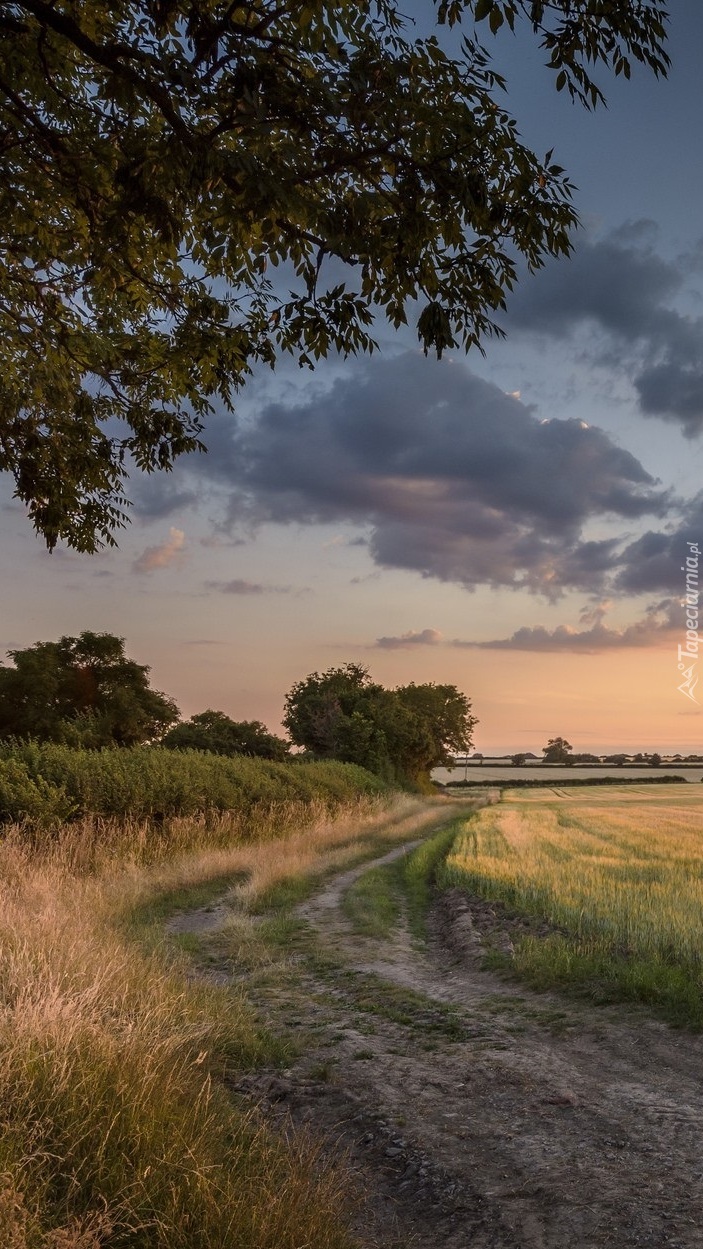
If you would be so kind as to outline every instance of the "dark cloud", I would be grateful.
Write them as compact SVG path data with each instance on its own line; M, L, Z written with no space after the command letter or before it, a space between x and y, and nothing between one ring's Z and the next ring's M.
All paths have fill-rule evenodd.
M420 631L409 631L401 635L381 637L376 640L375 647L383 649L411 649L418 646L437 645L442 641L442 634L438 630L427 628Z
M241 579L234 579L229 581L205 581L206 588L228 595L255 596L269 593L282 594L294 593L294 587L287 585L281 586L252 582Z
M181 513L195 504L198 498L196 491L184 484L176 485L177 475L183 473L184 465L178 465L172 474L137 474L131 492L133 517L141 521L160 520Z
M587 629L564 625L551 629L541 626L520 628L507 638L478 642L455 639L450 645L461 648L515 650L538 652L562 652L593 653L606 650L649 647L671 641L673 637L681 635L683 612L678 600L666 599L648 607L642 619L622 629L614 629L603 623L608 604L601 604L593 611L581 613L581 624L587 624Z
M622 553L619 570L614 581L614 588L619 591L633 593L660 591L683 594L685 577L681 568L690 552L690 544L694 544L699 550L703 550L703 491L689 502L679 523L665 532L648 531L627 546ZM703 563L700 576L703 582Z
M615 540L591 540L583 531L592 518L619 517L627 527L648 515L663 517L671 505L670 497L632 454L615 444L604 431L575 420L540 421L519 400L471 373L462 363L428 361L418 352L387 360L374 359L335 381L327 392L313 392L307 404L265 406L257 423L237 431L221 420L207 432L212 455L204 463L211 477L229 490L228 524L354 522L370 527L369 550L377 565L409 569L471 588L480 584L522 586L554 597L567 587L598 594L605 576L618 565Z
M607 333L607 344L600 343L600 361L628 369L643 413L678 422L684 434L692 438L703 430L703 320L684 315L670 306L670 301L681 292L686 274L683 264L663 260L655 251L650 223L641 222L625 227L602 241L581 240L568 264L551 263L530 282L521 283L510 306L509 326L565 338L587 322Z

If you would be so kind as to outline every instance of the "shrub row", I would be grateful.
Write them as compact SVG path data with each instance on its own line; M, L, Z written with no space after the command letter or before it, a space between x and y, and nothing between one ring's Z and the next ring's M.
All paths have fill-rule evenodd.
M32 741L0 744L0 822L21 822L38 827L50 827L87 815L161 819L210 811L234 811L244 816L253 809L285 802L322 802L332 809L359 796L383 792L387 788L379 778L352 763L295 761L281 763L246 757L227 758L196 751L174 751L157 747L118 748L94 751Z
M688 778L678 775L666 775L631 777L612 776L577 778L572 777L520 778L502 778L479 781L471 780L463 780L433 783L440 789L475 788L493 788L502 789L525 788L555 788L605 785L607 786L667 784L677 784L686 783Z

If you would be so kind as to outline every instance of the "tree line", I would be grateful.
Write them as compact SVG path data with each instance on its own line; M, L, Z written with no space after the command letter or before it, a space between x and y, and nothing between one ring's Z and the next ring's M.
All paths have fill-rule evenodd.
M0 666L0 737L50 741L93 750L153 743L177 750L193 749L226 756L245 755L283 761L295 746L307 757L355 763L393 783L425 788L433 767L451 765L455 753L470 749L475 721L469 699L452 684L411 684L391 690L373 681L366 667L353 663L311 674L294 685L286 697L283 721L290 741L272 734L260 721L235 721L221 711L208 709L182 722L175 701L150 687L148 666L138 664L126 656L124 640L111 634L85 631L78 635L7 652L13 664Z

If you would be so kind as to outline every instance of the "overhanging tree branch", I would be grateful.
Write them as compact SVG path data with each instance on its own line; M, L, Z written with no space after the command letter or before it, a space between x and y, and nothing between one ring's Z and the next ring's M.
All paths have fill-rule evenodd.
M565 171L525 148L499 94L504 86L484 48L466 38L460 56L444 52L437 40L409 37L393 0L342 6L325 0L198 4L191 0L96 0L88 6L69 0L0 2L0 217L6 245L0 247L0 466L14 475L18 493L50 547L59 540L92 551L124 520L125 444L148 471L198 446L196 435L215 402L229 407L256 359L272 363L283 349L307 365L333 349L345 353L372 350L374 315L399 326L418 297L417 330L425 351L476 345L497 329L493 318L514 283L517 257L536 270L548 257L568 254L576 216ZM590 106L600 98L592 67L628 74L630 58L665 73L665 6L658 0L534 0L454 0L437 5L439 23L471 19L488 32L523 20L540 40L557 85ZM325 290L320 255L345 262L350 277ZM269 275L283 263L296 273L296 291L283 301ZM128 437L118 444L103 432L114 417L127 421Z

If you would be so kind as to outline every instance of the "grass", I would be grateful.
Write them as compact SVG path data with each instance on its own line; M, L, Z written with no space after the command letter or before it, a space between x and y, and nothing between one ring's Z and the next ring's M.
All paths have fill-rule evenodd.
M47 838L29 839L24 828L9 829L0 845L0 1222L6 1249L303 1249L345 1249L353 1243L346 1230L350 1178L324 1161L305 1138L280 1139L226 1092L226 1080L249 1068L286 1063L290 1050L261 1026L240 991L192 980L186 933L180 951L161 940L163 920L181 907L210 901L230 883L233 902L253 913L261 896L289 887L289 901L300 893L294 882L372 852L379 841L399 839L428 815L418 800L366 798L347 805L331 820L326 804L280 806L274 826L285 835L274 840L271 811L251 816L245 841L229 826L233 844L224 844L224 825L219 822L210 844L201 818L182 828L178 854L160 854L146 867L140 844L151 828L132 820L106 851L99 846L95 821L82 821ZM244 960L261 958L261 939L233 913L230 933ZM277 919L280 940L293 926L284 911Z
M356 931L361 935L381 939L389 935L404 913L407 918L411 933L418 941L426 937L426 917L435 889L435 877L438 869L466 823L465 813L392 863L372 868L359 877L346 892L343 901L343 909Z
M514 958L495 954L492 961L540 989L554 987L575 990L601 1002L627 999L645 1003L672 1023L700 1030L703 1022L703 792L683 785L656 792L636 787L507 794L502 805L480 811L459 836L439 874L443 885L458 885L485 898L500 900L513 913L539 917L554 929L546 934L516 937Z
M370 869L358 878L346 892L342 901L343 912L352 923L355 931L361 935L378 939L387 937L401 917L400 876L402 869L397 862Z

